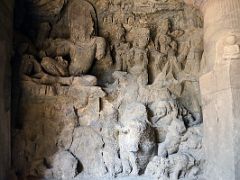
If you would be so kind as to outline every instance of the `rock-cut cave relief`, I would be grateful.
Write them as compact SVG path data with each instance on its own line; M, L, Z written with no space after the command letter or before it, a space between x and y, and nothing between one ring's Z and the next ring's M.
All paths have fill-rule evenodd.
M17 107L15 125L13 129L13 165L17 176L24 178L65 179L92 179L96 178L109 179L115 178L177 179L195 179L201 177L203 172L204 157L202 145L202 120L199 96L198 77L200 73L203 48L202 41L202 18L199 11L186 5L182 2L177 0L142 0L138 1L116 0L67 0L41 1L24 0L25 18L18 17L15 31L13 64L18 64L19 69L16 68L14 83L21 85L15 96Z

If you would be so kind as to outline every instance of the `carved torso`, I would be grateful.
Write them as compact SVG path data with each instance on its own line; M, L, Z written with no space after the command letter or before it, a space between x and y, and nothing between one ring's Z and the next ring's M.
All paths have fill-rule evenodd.
M95 38L89 43L82 43L81 46L74 46L70 52L71 60L70 66L69 67L69 71L70 75L79 75L87 73L90 69L92 65L95 58L96 50Z

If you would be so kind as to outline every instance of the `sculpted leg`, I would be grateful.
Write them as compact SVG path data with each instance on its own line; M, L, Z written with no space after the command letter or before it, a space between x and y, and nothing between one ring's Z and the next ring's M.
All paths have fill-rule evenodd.
M137 157L135 153L133 152L129 152L129 160L132 167L132 171L131 174L134 175L138 175L139 171L137 163Z

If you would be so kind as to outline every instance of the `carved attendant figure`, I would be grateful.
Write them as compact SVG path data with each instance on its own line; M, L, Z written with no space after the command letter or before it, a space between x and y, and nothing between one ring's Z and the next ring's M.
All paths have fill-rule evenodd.
M115 42L114 47L116 54L116 60L115 69L118 70L126 71L127 69L127 64L126 59L127 61L127 55L130 49L130 45L126 40L125 35L126 37L126 31L122 24L121 25L117 27L116 32L116 44Z
M148 83L148 75L147 71L148 59L149 55L148 54L148 49L146 48L149 42L150 37L150 33L149 29L145 28L139 28L134 31L135 34L133 46L130 50L127 67L128 67L128 72L133 75L136 76L138 83L145 85Z

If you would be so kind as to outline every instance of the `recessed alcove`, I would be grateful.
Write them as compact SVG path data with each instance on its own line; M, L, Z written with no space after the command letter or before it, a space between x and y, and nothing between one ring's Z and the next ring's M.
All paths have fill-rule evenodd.
M238 151L237 115L238 111L238 80L239 38L237 29L234 22L227 21L221 24L220 17L238 17L238 2L235 10L229 15L223 10L218 17L211 18L211 12L228 8L224 0L218 3L213 0L203 1L185 1L195 6L188 5L182 0L17 0L19 1L0 1L0 18L2 26L0 28L0 52L2 56L0 78L0 145L0 179L47 179L106 180L110 179L129 180L167 179L171 180L180 179L184 180L222 178L237 179ZM228 168L224 174L219 173L225 161ZM224 156L218 165L219 156ZM224 103L230 109L224 110ZM210 7L215 7L215 10L210 12ZM222 118L229 119L229 124Z

